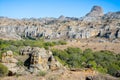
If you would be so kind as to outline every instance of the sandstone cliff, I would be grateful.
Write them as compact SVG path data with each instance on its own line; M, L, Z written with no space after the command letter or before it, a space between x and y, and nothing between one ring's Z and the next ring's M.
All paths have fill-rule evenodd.
M19 40L25 37L34 38L38 38L43 37L46 39L59 39L64 38L81 39L88 38L96 36L101 37L103 37L113 39L120 38L120 12L110 12L106 14L103 13L103 9L99 6L93 6L93 7L90 12L86 15L84 17L80 18L69 17L61 16L58 18L37 18L39 19L34 18L26 19L27 18L21 19L13 19L5 17L0 17L0 38L3 39L17 39Z

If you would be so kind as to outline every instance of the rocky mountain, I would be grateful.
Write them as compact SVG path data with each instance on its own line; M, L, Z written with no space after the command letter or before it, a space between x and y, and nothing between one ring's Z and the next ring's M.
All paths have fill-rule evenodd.
M110 39L116 39L120 38L120 12L110 12L106 14L103 13L103 9L99 6L93 6L93 7L89 13L84 16L85 17L79 18L69 17L61 16L58 18L41 18L35 19L37 18L32 18L26 19L28 18L20 19L15 19L4 17L0 17L0 38L3 39L15 39L19 40L26 37L31 38L39 38L43 37L46 39L80 39L89 38L97 36L98 37L102 37Z
M90 12L91 13L89 13L85 16L90 17L100 17L104 15L103 10L100 6L93 6L93 7Z

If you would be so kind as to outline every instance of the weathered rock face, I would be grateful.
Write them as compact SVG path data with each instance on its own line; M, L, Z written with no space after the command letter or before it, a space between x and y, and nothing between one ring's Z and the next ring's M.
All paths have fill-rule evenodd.
M18 66L18 64L17 66L18 60L14 58L13 53L12 51L8 51L2 54L2 61L1 59L2 64L4 64L7 68L8 66L8 69L11 75L18 73L21 74L25 74L29 72L24 69L28 68L29 71L33 73L37 73L41 71L46 71L50 70L52 71L56 70L63 69L62 63L61 65L53 56L51 51L47 50L43 49L45 48L32 47L34 48L28 47L26 47L20 51L22 55L28 55L29 57L30 58L26 57L29 59L26 59L25 63L24 61L24 66L26 66L26 68L22 66Z
M16 63L17 61L17 60L13 58L13 52L11 51L7 51L7 52L2 54L2 62L5 63Z
M105 14L103 18L106 19L120 19L120 11L116 12L110 12L106 14Z
M118 39L119 37L120 39L120 30L118 30L116 34Z
M82 29L78 30L79 29L75 30L72 30L68 31L67 35L69 39L70 38L79 39L89 38L97 35L99 32L96 28L86 28Z
M61 68L63 66L56 60L55 59L53 56L51 51L48 51L43 48L34 47L30 49L29 47L27 51L27 49L26 47L24 51L30 52L28 53L30 56L29 61L30 59L29 63L30 62L29 68L30 72L46 71L49 70L56 70ZM27 52L22 52L22 54L26 53Z
M24 37L31 38L31 39L43 37L46 39L66 39L70 38L77 39L81 39L88 38L99 35L98 37L113 38L111 39L118 38L119 38L119 31L118 31L120 28L120 13L119 11L117 12L108 13L104 15L103 13L103 9L99 6L94 6L89 13L85 16L81 18L73 18L61 16L58 18L42 18L34 19L36 18L24 19L13 19L4 17L0 17L0 39L17 39L19 40L23 38Z
M8 26L3 26L1 27L0 28L0 38L5 39L11 39L20 40L21 38L21 36L20 36L18 31L14 29L18 27ZM17 34L17 32L18 32L18 33Z
M93 7L90 12L91 13L89 13L85 16L90 17L100 17L104 15L103 13L103 9L99 6L93 6Z
M18 62L13 56L13 52L11 51L7 51L7 52L2 54L2 64L3 64L7 67L9 68L7 69L13 73L15 73L19 70L19 66L18 68L16 63Z
M29 46L25 47L25 48L20 50L20 54L23 55L28 55L32 53L30 53L32 49L30 46Z

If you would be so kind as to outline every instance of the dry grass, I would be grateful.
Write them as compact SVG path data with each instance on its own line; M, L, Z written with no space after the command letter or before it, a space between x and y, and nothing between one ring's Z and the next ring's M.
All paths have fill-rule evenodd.
M78 47L82 49L83 50L89 48L93 50L94 51L107 50L112 51L116 53L120 53L120 43L104 42L102 43L99 42L89 41L85 40L87 41L75 41L71 42L73 41L67 43L69 44L66 45L58 45L51 48L62 49L66 49L68 47Z

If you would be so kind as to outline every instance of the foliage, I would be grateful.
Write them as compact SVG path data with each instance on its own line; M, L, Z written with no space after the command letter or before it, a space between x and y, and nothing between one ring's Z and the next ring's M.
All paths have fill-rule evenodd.
M46 42L42 39L35 40L33 39L34 40L26 39L24 40L15 40L17 41L9 40L0 40L0 54L1 56L2 52L5 52L9 50L14 51L12 52L16 55L19 55L19 52L22 47L26 46L37 47L41 47L39 48L44 47L45 49L49 49L49 47L57 45L62 45L66 43L65 41L61 41L51 42Z
M8 68L2 64L0 62L0 77L4 76L8 74Z
M116 72L120 70L120 54L114 54L113 52L105 50L104 51L100 51L94 52L90 49L85 49L83 52L82 50L78 48L68 47L67 49L63 50L54 49L52 50L53 54L58 61L65 65L68 65L68 67L73 68L92 68L102 73L106 73L110 74L114 76Z
M38 76L45 76L47 73L44 71L40 71L38 74Z
M54 49L52 51L54 56L58 56L61 60L66 60L70 57L69 56L66 51Z
M24 62L20 60L15 64L18 64L16 65L20 67L24 66Z
M67 42L63 40L59 40L61 41L58 41L58 44L62 45L66 45L67 43Z
M68 47L66 50L67 53L72 54L78 54L82 53L82 50L79 48Z

